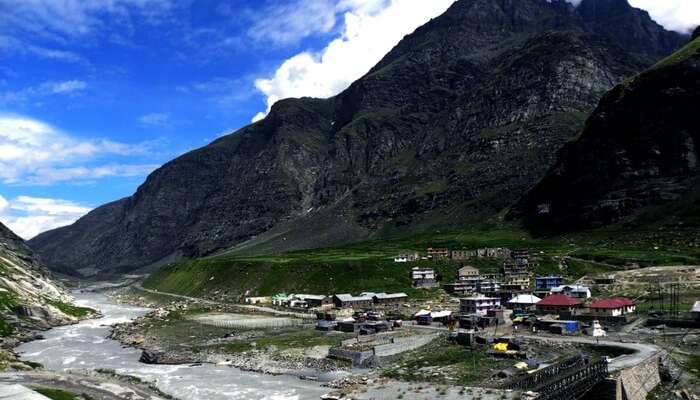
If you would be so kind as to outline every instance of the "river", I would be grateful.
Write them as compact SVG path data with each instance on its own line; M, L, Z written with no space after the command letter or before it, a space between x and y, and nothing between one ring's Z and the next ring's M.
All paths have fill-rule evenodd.
M217 367L213 365L185 366L148 365L139 362L140 350L122 347L119 342L107 338L111 325L130 321L147 313L148 309L119 304L111 301L107 296L97 293L79 293L75 295L77 305L100 310L104 318L87 320L74 325L55 328L43 333L44 339L23 344L16 349L22 359L40 363L47 369L54 371L105 369L112 369L121 374L132 375L154 383L162 391L183 400L296 400L317 399L329 390L323 388L317 383L286 376L274 376L251 373L227 367Z

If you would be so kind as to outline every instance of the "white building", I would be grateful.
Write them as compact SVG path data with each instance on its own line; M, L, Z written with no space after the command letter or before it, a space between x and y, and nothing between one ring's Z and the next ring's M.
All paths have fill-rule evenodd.
M551 288L550 292L553 294L562 294L571 297L579 299L587 299L591 297L591 291L589 287L581 285L562 285Z
M465 314L475 314L483 316L487 314L488 310L494 309L500 307L501 303L500 298L481 296L473 296L475 297L464 298L460 299L460 313Z

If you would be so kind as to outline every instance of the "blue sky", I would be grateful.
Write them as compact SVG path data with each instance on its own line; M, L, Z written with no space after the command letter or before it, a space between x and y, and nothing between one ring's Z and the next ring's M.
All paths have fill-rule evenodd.
M271 104L282 98L304 96L327 97L338 93L373 66L403 36L447 9L455 0L41 0L0 0L0 220L25 238L72 221L98 205L132 194L148 173L173 158L264 116ZM679 29L688 29L689 23L680 16L696 10L682 9L696 0L687 0L658 11L659 18Z

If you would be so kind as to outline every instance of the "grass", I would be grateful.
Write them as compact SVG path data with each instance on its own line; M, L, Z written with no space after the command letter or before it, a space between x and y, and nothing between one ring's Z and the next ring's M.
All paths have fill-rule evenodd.
M489 356L482 350L471 350L462 346L446 343L440 340L436 341L420 349L405 354L393 366L382 371L383 376L399 380L411 382L429 382L439 384L445 384L471 386L480 385L496 371L515 364L514 360L507 360L495 359ZM445 373L435 373L435 369L439 369Z
M57 308L62 312L67 315L72 316L78 318L82 318L87 317L97 312L90 308L84 307L80 307L70 304L58 301L49 301L49 304Z
M171 293L203 297L217 291L220 297L235 300L246 292L250 295L271 295L280 292L332 294L337 293L358 293L364 291L405 292L414 298L432 298L438 292L413 289L408 274L413 266L433 267L442 277L442 283L453 281L461 263L449 261L393 264L392 256L409 251L424 251L428 247L446 247L452 249L474 249L486 247L527 248L536 256L535 274L564 274L566 278L573 280L590 273L604 273L634 267L661 265L700 264L700 248L677 244L673 241L661 243L641 235L621 234L619 230L611 229L584 233L569 237L534 237L515 226L501 224L458 230L433 230L336 247L252 256L231 253L194 260L188 260L166 266L154 272L144 283L145 287ZM482 273L496 272L501 264L499 260L477 259L463 262L480 269ZM568 269L560 270L560 261L567 258Z
M675 65L684 61L697 54L700 50L700 38L697 38L676 52L664 59L660 61L656 64L650 68L650 71L663 68L670 66Z
M275 334L261 338L246 340L238 340L230 342L220 346L221 349L230 353L239 353L249 351L257 348L264 349L273 347L278 351L282 351L297 348L307 348L317 346L336 346L340 344L342 340L349 338L349 335L343 334L330 334L309 329L297 331Z
M14 334L15 330L13 326L3 319L0 319L0 337L6 337L10 336Z
M65 391L56 389L46 388L37 388L33 390L53 400L77 400L88 399L90 398L85 396L81 396Z

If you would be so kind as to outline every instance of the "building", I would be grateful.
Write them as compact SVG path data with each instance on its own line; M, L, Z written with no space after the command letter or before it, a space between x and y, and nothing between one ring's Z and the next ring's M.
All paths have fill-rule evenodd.
M404 303L408 302L408 295L404 293L393 293L389 294L385 293L378 293L373 296L373 303L376 305L393 306L397 306Z
M318 307L329 306L333 304L333 300L331 297L324 295L315 295L303 294L293 295L294 298L303 302L307 306L304 308L316 308Z
M459 280L453 283L446 284L443 286L446 291L451 294L463 295L466 294L478 293L481 285L482 278L478 277L472 277Z
M514 297L506 303L512 308L515 309L535 309L535 304L542 300L542 299L534 295L528 294L521 294Z
M609 299L603 299L593 302L588 305L588 312L591 317L598 318L622 317L626 315L634 313L636 310L636 303L632 300L624 298L613 298Z
M696 301L693 306L691 310L691 315L694 321L700 321L700 301Z
M529 250L523 249L519 249L521 250L513 250L511 253L511 257L516 264L518 265L522 265L529 266L530 253Z
M489 297L481 295L467 298L460 299L460 313L464 315L472 314L482 316L486 316L490 310L500 307L501 303L500 298L494 297Z
M608 276L594 277L593 279L593 283L597 285L612 285L616 283L616 280L614 275L606 275Z
M353 296L349 294L337 294L333 296L333 304L338 308L371 308L373 304L373 298L369 296Z
M432 269L415 267L410 271L411 278L413 282L413 286L419 288L429 288L437 286L437 281L435 271Z
M283 306L284 305L291 300L293 295L289 295L285 293L279 293L272 296L272 297L271 301L273 305L279 306Z
M501 282L494 277L485 277L480 280L478 292L484 294L498 294L501 290Z
M408 254L402 254L396 257L394 257L394 262L398 263L402 263L413 262L420 260L420 255L417 253L410 253Z
M469 250L453 250L451 253L451 259L454 260L459 261L463 261L471 259L473 256L474 252Z
M513 261L509 260L503 263L502 272L506 279L510 278L523 277L529 277L528 264L519 264Z
M549 275L551 276L547 276L535 277L535 290L540 291L550 291L552 288L563 285L563 278L560 276L555 276Z
M472 278L480 276L479 275L479 270L473 267L469 266L464 266L458 270L458 279L460 280L464 280L468 278Z
M450 257L450 253L449 249L445 248L432 248L432 247L427 249L427 253L428 257L434 260L442 259L446 259Z
M585 300L591 297L591 293L590 289L586 286L580 285L564 285L551 288L550 291L553 294L562 294L567 296Z
M271 304L272 302L272 298L270 297L246 297L245 299L245 303L248 304Z
M546 314L574 315L581 309L581 303L578 299L561 294L551 294L535 304L536 309L539 313Z
M529 276L509 276L511 277L506 277L505 282L505 284L522 288L519 290L525 290L529 289L530 285L530 280Z

